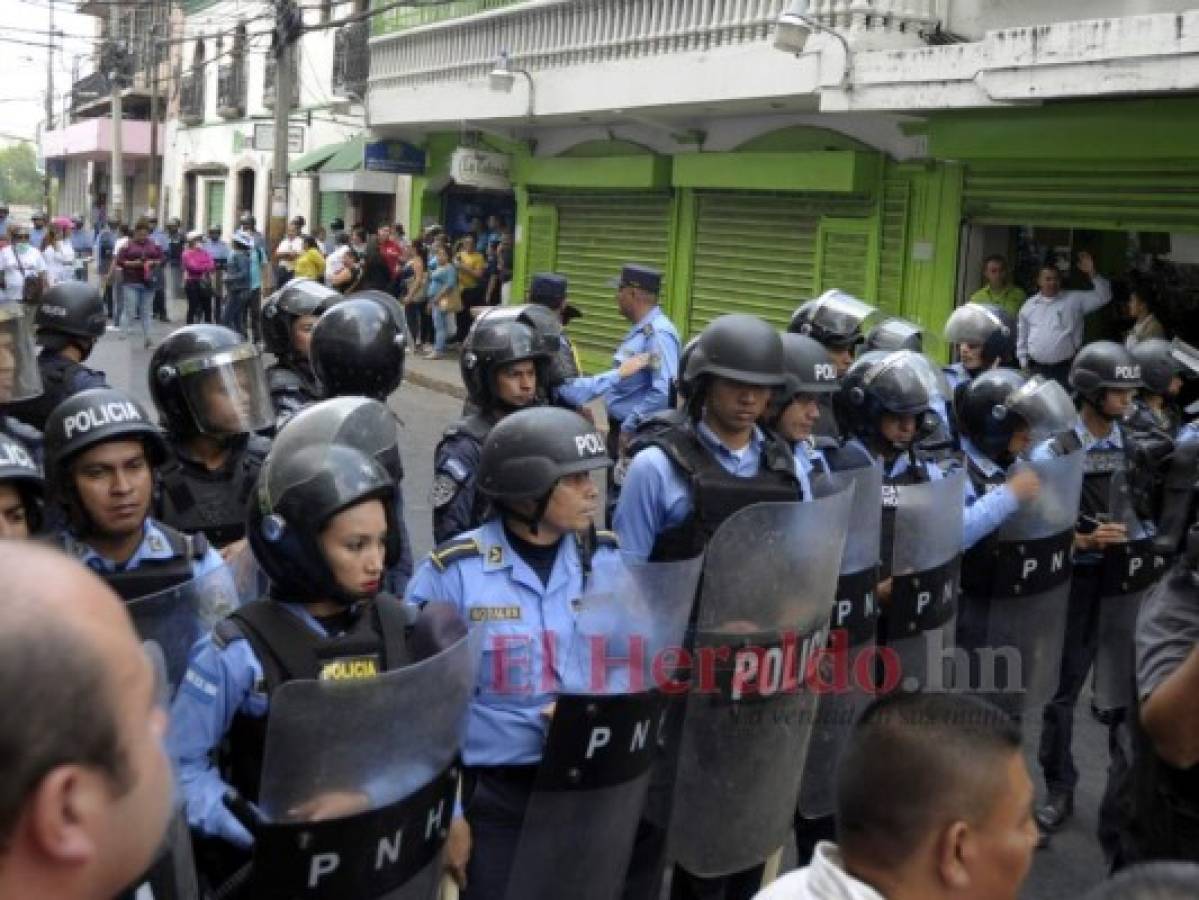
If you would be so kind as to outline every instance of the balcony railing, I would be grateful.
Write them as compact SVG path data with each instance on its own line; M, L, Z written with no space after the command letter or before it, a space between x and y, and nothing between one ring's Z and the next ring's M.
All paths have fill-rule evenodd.
M769 39L780 15L789 5L788 0L590 0L532 0L463 18L416 27L375 38L371 45L371 85L388 88L484 79L494 66L498 52L507 50L514 66L533 71L695 51ZM851 42L859 38L875 46L904 46L917 42L923 34L935 28L939 6L950 0L815 0L810 12L819 22L841 30Z
M217 114L223 118L232 119L244 117L246 110L246 98L247 94L245 72L245 67L241 61L220 66L218 70L217 85Z
M276 97L276 81L277 59L268 55L264 72L264 105L268 108L274 109ZM299 99L299 67L298 63L299 47L293 46L292 54L291 93L290 107L298 107Z
M185 76L182 80L180 91L180 119L187 125L195 125L202 124L204 120L205 104L204 76L202 71Z
M335 33L332 87L335 94L349 97L359 100L364 99L369 72L368 27L367 22L356 22L342 27Z

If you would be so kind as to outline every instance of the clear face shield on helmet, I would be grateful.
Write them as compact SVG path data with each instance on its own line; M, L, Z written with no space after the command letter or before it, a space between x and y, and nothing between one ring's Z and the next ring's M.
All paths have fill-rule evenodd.
M889 318L877 323L870 331L863 346L870 350L894 351L904 349L920 352L923 345L923 330L920 326L902 319Z
M980 305L970 303L957 308L948 319L945 328L945 337L952 345L965 344L982 345L998 329L1007 328L1002 320Z
M874 363L863 379L863 385L887 411L898 415L913 414L918 416L929 410L931 401L929 362L919 354L909 351L894 351Z
M179 363L178 370L181 392L199 430L209 435L232 435L257 431L271 426L275 420L264 368L257 349L247 345L220 352L209 356Z
M1073 402L1066 390L1058 382L1034 375L1022 386L1010 394L1003 406L1004 414L1015 414L1027 424L1029 431L1029 450L1062 433L1071 430L1078 416Z
M13 305L0 306L0 403L8 403L36 397L43 392L32 333L31 320L20 307Z
M876 308L853 296L837 290L830 290L815 300L809 314L810 322L818 328L827 332L840 335L847 335L860 329L866 320L877 312Z

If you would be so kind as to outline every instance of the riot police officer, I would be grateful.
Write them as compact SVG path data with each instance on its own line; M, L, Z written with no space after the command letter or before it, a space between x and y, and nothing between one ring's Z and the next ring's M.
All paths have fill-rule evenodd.
M1113 493L1113 481L1118 472L1125 481L1131 475L1135 449L1133 434L1123 424L1137 390L1143 386L1141 367L1123 346L1107 340L1084 345L1072 362L1069 380L1079 399L1079 416L1074 428L1086 454L1080 507L1074 540L1073 573L1059 675L1053 699L1044 707L1039 757L1048 792L1045 802L1036 809L1036 819L1043 832L1053 834L1069 819L1073 810L1073 793L1079 777L1071 754L1074 708L1096 656L1098 619L1104 595L1121 581L1107 576L1104 565L1116 559L1122 546L1137 536L1129 533L1129 526L1144 527L1112 507L1119 492Z
M100 292L91 285L74 280L62 282L49 289L38 306L34 320L37 332L37 341L42 349L37 360L43 387L41 395L11 407L8 413L39 430L44 430L51 411L67 397L86 389L106 386L105 374L82 364L91 353L98 338L104 334L107 319Z
M168 456L165 441L144 411L127 393L111 388L93 388L68 398L50 414L45 433L45 469L51 496L68 523L55 536L65 551L96 571L122 597L130 601L207 574L224 564L202 534L187 535L150 517L155 471Z
M1175 345L1171 342L1157 337L1139 342L1130 351L1133 358L1141 367L1141 376L1144 383L1133 403L1133 409L1127 424L1135 431L1141 432L1157 429L1171 436L1176 435L1182 423L1182 411L1177 400L1183 384L1183 373L1188 370L1174 355Z
M956 309L946 322L945 338L958 351L959 361L944 369L952 388L975 377L983 371L998 367L1016 367L1015 353L1017 333L1016 321L1008 311L997 305L970 302Z
M276 427L280 427L292 415L321 396L312 368L309 353L312 332L320 315L329 304L342 298L339 293L318 282L305 278L291 278L287 284L267 298L262 309L263 332L266 349L275 355L276 363L267 369L268 386L276 416Z
M21 443L37 460L41 459L42 438L38 430L8 413L12 404L35 398L43 391L35 349L24 310L17 304L1 304L0 309L0 432Z
M510 316L488 313L477 321L467 336L460 359L460 369L469 400L478 410L448 427L435 451L432 495L434 539L440 544L483 523L486 514L486 497L476 489L483 441L498 421L508 414L538 403L539 390L545 383L551 360L550 348L527 324Z
M875 308L848 294L835 289L827 291L818 298L802 303L792 315L788 329L790 333L805 335L818 341L828 352L837 368L838 378L845 375L853 361L855 348L864 341L862 323L877 312ZM825 396L822 405L822 413L816 424L816 435L840 440L842 436L838 419L834 412L830 397Z
M459 831L469 828L472 847L464 896L468 900L503 899L524 812L542 753L554 691L543 686L550 672L558 672L563 661L547 655L548 640L566 647L576 633L573 604L583 592L590 567L619 559L614 535L595 531L592 523L601 503L591 472L611 466L602 436L580 415L554 406L517 410L493 426L483 443L478 468L478 489L490 499L492 514L479 526L440 546L419 568L406 593L410 603L450 602L473 627L484 629L486 640L476 699L471 706L463 758L467 774L464 788L465 822L455 822ZM528 672L537 673L532 691L508 691L496 681L504 676L489 664L505 641L528 641Z
M312 331L309 354L312 366L323 396L366 396L385 402L390 394L399 387L403 378L406 349L406 341L403 327L387 307L371 297L357 296L339 302L322 313Z
M167 336L150 357L150 393L171 454L158 470L159 488L158 517L172 527L189 532L202 532L213 547L225 547L245 535L245 505L272 442L254 432L271 426L275 419L258 348L224 325L188 325Z
M403 378L406 349L403 310L393 299L378 292L364 292L346 298L323 312L313 330L310 351L313 368L324 397L365 397L386 404L389 396L400 387ZM399 593L412 575L414 563L411 542L404 517L404 501L401 483L402 467L397 461L394 481L399 554L386 575L387 585Z
M42 526L42 508L44 492L44 485L41 468L27 448L20 442L0 432L0 539L25 539L39 532Z
M773 397L766 421L772 431L793 448L797 472L805 496L811 496L810 476L813 470L829 471L823 450L813 442L813 429L821 413L820 396L836 392L839 387L835 363L820 343L807 336L788 333L782 336L787 381L784 390Z
M173 706L167 749L176 765L189 823L200 839L202 873L215 887L247 861L252 835L221 800L231 786L249 802L257 801L271 698L280 685L294 679L366 678L409 664L441 646L441 635L456 639L464 629L443 607L435 607L413 631L413 619L399 599L379 593L384 570L398 560L400 546L393 480L380 464L363 452L345 444L325 442L268 454L252 503L247 504L246 531L256 561L270 579L270 594L240 608L194 647L188 671Z

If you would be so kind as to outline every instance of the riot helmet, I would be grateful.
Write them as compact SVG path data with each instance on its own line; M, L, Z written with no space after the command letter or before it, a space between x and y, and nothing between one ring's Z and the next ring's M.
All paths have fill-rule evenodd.
M805 302L793 313L788 329L792 333L808 335L830 349L851 349L863 340L861 324L878 310L858 298L836 289L827 291L818 298Z
M572 411L550 405L516 411L503 419L492 428L482 444L477 480L478 489L496 504L524 521L535 531L544 514L552 492L560 479L569 475L611 467L613 463L607 454L605 440L586 419ZM514 502L535 501L535 510L531 516L524 516L511 507Z
M539 335L527 321L519 317L514 308L491 311L476 321L463 345L460 361L460 372L470 400L480 408L485 410L497 408L512 412L513 407L501 400L497 390L496 378L501 368L522 361L534 362L539 392L544 389L553 352L549 348L546 339Z
M1022 427L1028 429L1030 446L1034 446L1071 428L1077 415L1069 395L1057 382L1037 376L1027 379L1016 370L1000 368L982 374L958 387L954 401L955 416L961 433L990 458L1005 465L1011 462L1009 448L1012 436Z
M898 416L913 415L917 421L916 438L931 431L931 400L926 362L913 352L902 350L880 355L876 352L866 354L852 365L842 381L841 388L834 398L835 410L845 429L869 444L882 439L880 428L882 417L887 414Z
M482 317L493 323L505 319L519 321L532 329L547 357L547 361L544 380L539 377L538 390L547 395L569 378L579 374L573 369L567 371L561 354L566 345L562 320L553 309L539 304L530 303L524 305L496 307L485 312Z
M1135 389L1143 386L1141 366L1123 346L1111 341L1099 341L1084 346L1074 358L1069 375L1069 383L1082 399L1103 415L1105 392L1110 389Z
M383 401L400 386L403 378L406 349L405 333L389 310L372 298L360 297L341 301L323 313L313 331L310 354L313 371L327 396L364 396Z
M904 349L923 353L923 327L898 317L889 317L874 325L867 333L862 348L867 351L872 350L892 351Z
M955 309L946 322L945 339L957 348L963 344L978 347L981 358L980 365L966 367L971 376L995 366L997 361L1000 366L1011 366L1015 360L1017 325L1010 313L997 305L971 302Z
M398 420L393 412L382 402L367 397L339 397L310 404L290 418L275 438L273 446L282 448L279 453L298 452L302 447L330 443L345 444L361 451L381 465L397 485L403 479L403 471L399 446Z
M198 324L180 328L167 337L155 350L149 365L149 388L163 427L174 436L204 434L219 437L248 433L270 427L275 421L261 355L257 348L231 329L218 325Z
M38 342L46 349L59 350L70 344L76 344L87 356L96 340L104 334L107 322L107 315L100 292L95 287L80 281L69 280L58 283L46 292L38 306L35 318Z
M740 313L718 316L702 331L689 351L681 377L681 387L693 407L702 402L707 384L711 378L717 377L745 384L768 387L783 387L787 381L784 365L784 351L781 337L768 323L756 316Z
M403 305L393 296L385 291L374 289L369 289L355 292L345 295L345 299L356 299L363 298L372 300L384 307L390 314L397 327L401 332L406 334L407 322Z
M42 385L33 338L29 326L29 320L21 307L15 304L1 304L0 309L0 405L36 397L42 393Z
M342 299L341 293L315 280L300 277L291 279L281 288L269 296L263 304L261 311L265 348L282 361L297 362L293 339L293 328L297 320L306 316L318 317L331 304Z
M42 505L44 494L44 482L41 468L25 446L0 430L0 486L9 485L16 490L24 511L27 529L31 535L40 530L42 525Z
M273 446L265 461L247 511L247 535L256 560L270 580L272 597L289 603L328 599L347 606L364 598L339 584L321 546L320 534L336 514L368 500L379 500L383 505L388 529L384 566L391 567L398 561L401 549L399 525L396 515L394 481L381 465L361 450L347 445L333 442L307 445L300 448Z
M801 393L812 394L826 394L836 392L840 387L835 365L823 345L814 339L805 335L786 333L781 336L784 353L784 364L786 376L786 393L789 398Z
M1155 338L1139 342L1130 351L1133 358L1140 366L1145 391L1168 398L1173 396L1171 389L1174 378L1186 371L1186 366L1174 356L1175 345L1167 340Z
M88 389L73 395L55 407L48 418L44 434L44 449L46 480L55 498L64 508L76 527L85 527L90 519L79 500L70 469L76 458L85 451L100 444L117 441L140 441L145 448L147 459L152 467L160 466L168 454L165 440L144 409L126 392L110 387Z

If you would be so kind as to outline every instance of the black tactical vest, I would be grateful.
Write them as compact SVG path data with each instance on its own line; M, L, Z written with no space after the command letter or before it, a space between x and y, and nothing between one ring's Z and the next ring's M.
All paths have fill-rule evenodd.
M79 370L95 376L99 373L61 354L43 351L37 359L43 386L41 395L7 406L6 412L40 431L44 431L50 413L63 401L74 394L72 386Z
M475 445L475 465L468 467L471 471L471 477L467 484L462 485L460 489L470 488L472 492L470 520L461 531L471 530L480 526L487 519L490 509L488 498L474 486L475 470L483 442L498 420L493 414L477 411L462 418L447 428L437 446L434 453L435 467L442 456L443 449L447 443L464 439L469 441ZM435 520L448 511L448 507L434 507L433 513ZM435 521L435 533L439 530Z
M208 552L209 544L202 534L184 534L160 522L156 522L166 539L173 555L164 559L143 559L136 568L110 573L98 573L113 590L127 602L161 592L193 579L193 565L203 559Z
M767 435L758 473L751 477L737 476L726 471L700 442L690 427L683 426L650 433L635 447L657 446L687 480L692 503L691 513L682 523L661 533L656 540L650 556L651 561L668 561L694 558L702 552L720 525L736 512L753 504L768 502L795 502L802 499L802 490L795 472L794 456L785 443Z
M1080 512L1088 516L1105 515L1109 512L1110 496L1112 477L1115 472L1128 472L1132 446L1132 436L1118 421L1114 427L1118 429L1122 439L1123 447L1087 451L1084 458L1084 471L1080 507Z
M239 437L232 446L229 458L221 468L214 471L176 454L158 470L160 492L156 517L176 528L188 532L202 532L214 546L222 547L245 536L246 503L254 487L263 462L270 448L270 441L257 435Z
M303 407L320 399L320 390L310 370L306 371L306 367L296 366L280 362L267 370L268 389L277 412L282 402L289 409Z
M990 580L993 574L993 552L998 541L996 529L963 553L961 569L961 585L963 593L975 597L989 597L991 588ZM985 474L969 454L964 454L966 473L978 498L1006 483L1007 477L1003 469L997 469L990 475Z
M396 598L382 593L363 608L348 631L335 637L322 637L275 600L261 599L242 607L216 626L213 637L221 648L243 636L250 644L263 669L263 688L268 700L268 715L256 719L238 711L234 716L221 766L227 782L253 803L258 797L271 694L283 683L299 679L322 680L354 680L373 677L382 672L404 667L412 661L407 641L412 621L409 610Z

